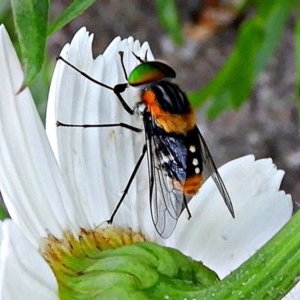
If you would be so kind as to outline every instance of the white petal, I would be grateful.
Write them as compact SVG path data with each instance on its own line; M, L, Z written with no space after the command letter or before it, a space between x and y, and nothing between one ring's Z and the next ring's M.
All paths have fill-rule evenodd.
M216 271L221 278L225 276L244 262L263 245L290 219L292 212L292 203L290 195L286 195L283 191L278 191L284 172L276 169L270 158L254 161L254 156L246 156L227 163L219 170L233 202L236 217L233 220L211 178L201 188L198 195L191 201L189 208L193 216L189 222L186 215L182 215L173 236L168 243L178 248L186 254L197 260L201 260L206 265Z
M47 131L51 144L55 150L64 175L73 191L73 198L77 206L81 207L82 215L78 221L81 226L93 226L109 219L123 191L141 153L143 144L145 140L143 133L136 133L128 129L112 127L108 128L56 128L55 124L57 120L65 123L78 124L107 124L123 122L143 129L142 120L128 114L121 105L113 91L102 87L88 80L61 61L58 61L51 85L47 113ZM120 60L119 51L124 51L124 62L126 70L130 71L138 62L131 52L144 57L149 44L141 45L131 38L122 41L117 37L103 54L93 60L91 49L92 38L84 27L75 36L70 45L66 45L62 51L61 55L78 68L98 80L112 87L119 83L126 83ZM148 178L146 158L127 196L113 223L135 227L139 224L142 230L145 223L149 227L150 215L148 199ZM138 100L136 91L126 91L123 95L131 108ZM150 49L147 54L148 59L152 59ZM139 213L132 213L138 209ZM142 215L146 212L147 216Z
M58 299L58 289L57 282L53 273L49 266L32 245L27 241L25 237L11 220L7 220L1 224L2 239L0 249L0 299L7 300L33 300L37 299L50 300Z
M47 234L47 230L57 235L70 226L75 215L72 209L70 198L63 183L62 177L46 136L44 128L36 110L32 97L28 88L20 91L23 81L23 74L20 64L4 26L0 26L0 67L1 71L0 104L0 132L1 136L0 151L0 188L11 217L23 228L27 236L33 243L37 243L38 238Z

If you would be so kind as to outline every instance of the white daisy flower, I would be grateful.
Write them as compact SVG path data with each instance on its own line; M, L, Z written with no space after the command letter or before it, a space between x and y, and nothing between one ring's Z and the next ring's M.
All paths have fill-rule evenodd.
M123 122L143 129L140 118L127 114L112 91L95 84L59 60L55 69L49 94L47 116L47 136L28 88L21 90L24 76L21 67L4 26L0 26L0 62L1 66L0 113L0 128L2 136L0 146L0 189L12 220L2 221L0 229L0 299L58 299L106 297L111 290L118 296L122 295L121 286L125 284L130 293L140 287L136 280L132 284L132 270L128 271L128 258L126 257L126 272L112 273L118 267L125 268L124 260L117 256L108 257L104 249L115 248L138 241L150 240L162 245L174 247L196 260L200 260L223 277L236 268L256 251L288 221L292 212L292 204L290 196L278 190L284 173L277 170L270 159L255 161L253 156L247 156L228 163L219 170L232 199L236 217L232 219L214 183L209 178L189 205L192 216L191 220L183 213L172 236L165 240L157 234L151 220L149 201L147 161L143 162L111 226L106 223L115 207L139 157L144 143L144 135L124 128L113 127L84 129L80 128L56 127L56 121L73 124L107 124ZM94 78L112 87L117 83L126 82L118 51L124 51L125 70L131 70L140 62L131 54L154 59L147 43L141 44L131 38L123 40L116 38L103 54L93 60L91 48L93 38L83 27L77 33L71 43L65 46L61 54L66 60ZM148 269L138 279L143 280L141 289L149 286L158 280ZM137 91L128 89L124 93L124 98L132 108L138 100ZM148 253L147 260L155 259ZM105 266L98 264L100 257ZM153 275L149 280L148 271Z

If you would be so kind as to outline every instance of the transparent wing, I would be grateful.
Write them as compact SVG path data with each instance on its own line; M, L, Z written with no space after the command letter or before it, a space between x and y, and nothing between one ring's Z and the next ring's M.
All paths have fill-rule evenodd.
M178 219L184 209L188 209L187 203L192 199L192 195L188 196L183 194L183 186L187 177L187 172L189 165L187 154L188 145L192 143L196 145L203 162L207 170L210 174L219 190L221 195L231 214L234 218L234 212L231 200L223 181L218 172L206 143L197 126L194 133L185 138L177 136L175 137L163 134L151 123L147 123L146 137L147 141L147 150L150 184L150 204L152 219L157 232L164 238L169 237L175 228Z
M218 172L207 145L201 133L197 127L201 146L201 153L203 161L205 165L213 179L220 192L221 196L222 196L225 203L233 218L235 217L233 206L230 197L223 181L219 173Z
M174 188L174 179L170 178L158 159L157 153L158 145L155 136L148 136L147 140L150 186L150 206L153 223L159 235L164 238L168 238L174 230L180 215L184 208L187 207L187 202L191 199L186 199L185 195L179 190ZM171 154L165 159L174 159ZM176 181L178 185L180 183Z

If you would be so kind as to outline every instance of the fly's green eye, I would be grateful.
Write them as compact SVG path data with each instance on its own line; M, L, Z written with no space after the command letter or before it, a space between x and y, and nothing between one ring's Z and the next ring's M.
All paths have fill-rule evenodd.
M147 84L164 79L165 78L175 78L176 74L174 70L169 66L168 65L161 62L155 61L151 61L153 62L144 62L137 66L130 74L128 80L129 85L133 86L137 86Z

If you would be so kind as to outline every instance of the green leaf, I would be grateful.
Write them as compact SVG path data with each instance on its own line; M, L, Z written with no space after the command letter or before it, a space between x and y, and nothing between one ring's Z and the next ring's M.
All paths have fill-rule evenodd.
M54 63L52 60L48 60L46 59L43 65L41 70L30 84L29 87L30 90L38 110L40 116L43 122L45 122L47 101L46 101L49 88L53 71L54 67Z
M31 82L41 68L44 60L47 29L49 4L47 0L11 0L15 26L17 33L20 45L25 74L25 85Z
M9 215L6 209L1 204L0 206L0 220L5 220L3 219L9 218Z
M94 0L84 0L86 1L78 0L74 0L50 26L49 25L48 34L49 36L55 33L56 32L72 20L81 14L96 1Z
M277 46L286 20L294 6L294 0L280 0L274 1L269 0L257 2L257 15L244 23L240 30L236 45L228 60L219 72L209 84L204 89L190 94L191 103L195 106L198 106L209 100L210 104L207 113L210 118L214 118L227 109L232 108L238 109L249 97L253 86L259 74L263 69Z
M175 43L179 45L183 43L182 31L182 27L179 18L177 9L174 0L155 0L158 16L158 17L162 25Z

